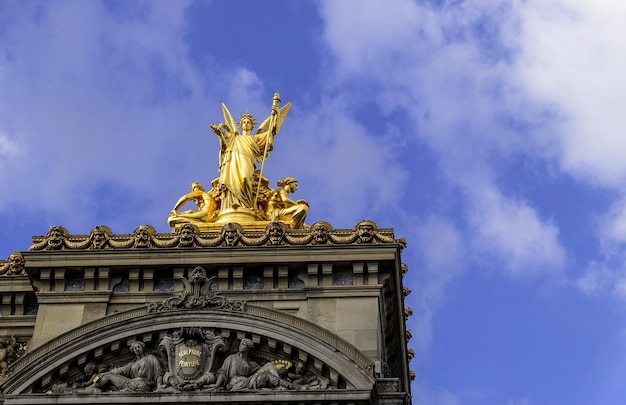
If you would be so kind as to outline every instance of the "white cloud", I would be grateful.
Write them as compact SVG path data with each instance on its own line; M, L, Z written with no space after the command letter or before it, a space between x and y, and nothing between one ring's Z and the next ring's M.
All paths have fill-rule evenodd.
M591 262L587 267L585 271L575 282L576 287L584 294L588 296L608 295L621 301L626 301L626 269L623 264L623 259L617 259L618 265L608 261L604 262Z
M11 159L15 158L18 154L19 150L17 143L1 132L0 133L0 161L4 161L6 159Z
M406 190L407 171L397 160L393 144L385 137L375 136L345 113L344 107L338 99L326 99L319 109L307 111L307 117L299 116L297 109L291 113L283 128L285 135L281 133L277 139L275 149L270 159L277 159L268 163L268 173L272 173L275 178L291 174L303 181L300 188L309 195L302 194L302 198L308 199L312 208L310 217L326 220L344 227L351 227L366 216L389 215L389 211L399 208ZM285 167L289 168L290 172L284 172Z
M217 170L217 143L213 146L204 111L208 94L202 94L202 75L192 67L184 40L184 11L186 2L145 2L139 18L110 12L99 2L47 3L36 6L5 10L11 23L5 24L0 54L8 56L0 60L2 75L0 98L0 128L3 132L3 145L19 150L28 159L14 159L0 178L0 188L14 190L0 201L0 211L14 203L45 218L47 212L74 232L86 232L99 221L107 221L112 226L123 223L131 215L137 220L152 223L154 217L165 216L161 211L185 191L190 181L210 179ZM118 210L124 203L140 207L133 213ZM219 84L226 88L234 82L220 78ZM121 193L112 193L108 186L116 183ZM208 169L203 160L214 162L215 169ZM185 179L178 192L175 183ZM215 116L219 116L219 105L215 105ZM188 178L191 172L201 178ZM131 230L114 228L118 233Z
M620 300L626 300L626 268L623 264L626 256L626 198L622 198L613 205L607 214L600 218L597 222L597 234L599 238L602 256L589 263L583 274L576 281L576 285L583 294L590 296L601 294L607 294Z
M408 285L415 286L411 295L414 314L409 320L409 326L413 331L413 337L409 345L419 350L423 351L430 348L433 336L432 318L434 313L445 299L445 290L451 281L467 269L465 246L461 232L445 218L431 216L422 221L411 223L410 229L414 229L416 233L406 236L412 241L411 245L419 264L417 268L410 268L406 281Z
M235 70L232 75L232 84L228 92L228 98L229 109L233 106L241 110L242 114L246 108L250 113L256 112L258 116L257 121L260 123L266 116L260 117L264 114L269 114L271 104L271 100L264 100L263 96L265 92L264 86L261 79L253 72L244 68ZM236 114L234 110L231 110L231 113ZM283 104L287 101L284 99Z
M419 129L415 134L434 149L447 183L462 190L465 221L471 226L465 237L476 237L475 248L498 263L509 275L555 275L562 270L566 254L560 244L557 225L545 219L532 203L506 196L506 191L498 188L496 174L509 157L537 152L534 145L528 142L529 136L512 128L510 120L535 124L542 107L533 106L525 97L522 84L514 74L507 59L507 46L517 45L503 42L516 40L506 25L516 23L515 11L508 2L471 1L453 5L443 5L437 9L407 1L398 1L381 9L375 4L363 2L357 12L334 2L323 3L323 15L327 24L326 39L337 56L339 76L362 75L365 80L376 81L387 92L376 99L381 103L381 110L393 105L407 114Z
M462 235L454 225L444 218L439 218L430 216L416 228L416 243L423 256L423 261L426 269L432 272L436 272L443 277L447 278L452 275L461 271L462 267L462 262L465 255L464 245ZM441 270L446 270L447 275L442 274Z
M589 1L579 0L537 0L518 4L516 8L519 14L518 39L520 56L513 67L530 98L547 106L556 118L551 126L535 133L534 138L538 145L543 145L545 156L553 155L560 161L562 168L580 181L614 190L620 194L609 211L598 222L597 235L604 255L590 262L584 272L576 281L577 288L586 295L607 295L620 300L626 299L626 271L622 265L626 240L626 199L623 194L626 187L626 137L624 133L626 118L621 105L626 94L626 83L623 79L623 73L626 69L626 51L623 34L623 22L626 18L626 3L608 0Z
M607 254L610 254L621 246L622 248L626 243L626 198L623 199L615 203L611 209L599 223L599 232L601 239L604 243L604 246L607 251Z
M1 59L0 128L3 132L3 151L18 149L28 160L15 160L0 180L0 188L15 191L0 201L0 211L17 202L27 211L38 212L69 228L72 233L87 232L97 223L104 221L116 232L131 231L120 227L130 222L150 223L163 231L168 207L186 191L189 183L197 180L207 183L216 176L218 144L208 125L222 120L218 94L226 96L225 102L237 116L247 108L262 119L271 107L263 81L254 71L208 64L200 72L188 53L185 2L164 2L139 3L140 10L128 9L112 10L109 3L48 3L40 7L12 9L3 33L6 37L0 46L0 54L12 57ZM298 117L297 105L292 109L266 168L272 180L287 175L298 175L302 183L298 197L311 200L313 218L335 221L340 226L350 226L377 211L382 214L398 205L405 189L406 171L396 161L394 149L349 117L340 99L331 97L322 107L312 107L305 118ZM154 218L162 218L164 222L155 224Z
M530 401L527 399L516 399L514 400L508 400L506 403L506 405L530 405Z
M377 74L388 75L390 71L386 72L379 67L392 65L396 63L396 59L404 54L414 46L413 30L420 21L418 8L413 1L405 1L383 2L367 0L361 2L357 5L347 2L326 1L322 3L321 14L327 26L324 33L327 42L336 57L341 70L348 74L352 73L361 74Z
M612 273L608 269L601 267L596 264L591 266L585 273L584 275L577 280L577 286L584 294L590 295L602 290L606 290L612 283Z
M472 245L490 260L494 260L496 266L502 266L509 274L517 276L533 276L542 275L556 276L562 272L566 258L565 253L559 241L558 230L553 224L539 217L536 211L525 202L508 198L502 195L490 185L483 187L476 187L472 195L473 200L470 218L474 226L475 238Z
M9 136L4 134L0 127L0 185L8 179L12 169L21 155L22 155L19 146L17 142L13 140Z
M560 125L552 133L542 132L537 135L560 144L560 158L565 169L587 181L606 186L622 188L626 185L626 161L623 157L626 150L626 137L624 133L626 117L623 113L622 103L626 93L626 83L623 79L623 73L626 69L626 49L623 36L623 23L626 18L626 5L622 2L603 0L591 2L580 0L536 0L518 4L519 22L519 54L514 67L521 79L526 91L539 102L548 103L561 119Z

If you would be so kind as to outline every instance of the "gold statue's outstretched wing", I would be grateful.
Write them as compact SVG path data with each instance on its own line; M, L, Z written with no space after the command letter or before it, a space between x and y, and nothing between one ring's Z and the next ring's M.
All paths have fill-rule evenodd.
M278 114L276 120L276 134L278 134L287 115L292 105L292 102L289 102L282 107L278 109ZM270 129L271 115L262 122L257 131L257 133L262 133L267 131Z
M232 115L224 103L222 101L222 107L224 119L224 123L228 126L232 134L239 134L238 127L236 122Z

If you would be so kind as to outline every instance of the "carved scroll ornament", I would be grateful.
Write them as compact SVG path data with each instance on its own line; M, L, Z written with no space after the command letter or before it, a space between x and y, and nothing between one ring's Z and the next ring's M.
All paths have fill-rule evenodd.
M189 280L182 278L184 289L176 293L176 295L167 299L160 303L148 303L148 312L158 312L181 309L199 309L212 307L214 308L238 311L244 311L246 302L238 300L231 300L221 296L218 292L210 289L216 277L207 278L205 269L198 266L192 270Z

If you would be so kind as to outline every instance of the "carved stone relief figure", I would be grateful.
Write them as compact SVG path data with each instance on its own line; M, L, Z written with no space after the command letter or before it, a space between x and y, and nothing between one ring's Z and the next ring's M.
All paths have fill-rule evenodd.
M51 388L48 392L48 394L54 394L85 393L91 393L98 392L94 386L93 388L94 379L99 379L98 374L98 369L95 363L91 362L85 365L82 375L72 382L56 382L52 384ZM100 370L103 373L107 370Z
M360 222L357 226L357 234L358 236L357 243L372 243L374 238L374 234L376 230L376 224L371 221L366 220Z
M95 363L89 362L84 366L83 371L83 375L81 379L75 382L74 387L77 388L83 388L87 387L93 383L93 379L98 375L98 369Z
M222 229L222 234L224 241L225 246L238 246L240 239L242 230L241 225L234 223L227 223Z
M217 372L217 379L215 384L212 388L224 388L230 391L254 390L264 388L293 389L293 385L285 380L282 379L276 366L271 362L267 363L262 367L250 358L250 352L255 344L249 339L245 338L240 341L238 352L230 355L225 359L222 365Z
M291 369L291 371L287 374L288 380L292 383L294 388L298 390L325 390L330 388L330 383L327 378L318 376L307 372L305 363L299 360Z
M31 250L59 250L65 248L66 239L69 235L68 231L64 227L60 226L52 226L46 235L44 240L30 247Z
M285 225L281 222L275 221L268 224L267 229L269 240L269 244L274 245L278 245L283 244L283 240L285 232Z
M194 224L186 223L181 226L178 230L178 238L179 236L178 245L180 247L190 247L194 246L195 242L195 237L198 232L198 228Z
M237 300L231 300L221 296L219 292L211 290L216 277L207 278L205 269L199 266L192 270L189 279L181 278L185 289L179 291L173 296L168 298L161 302L154 302L147 304L148 312L158 312L176 309L198 309L211 307L220 308L238 311L242 311L245 307L245 301Z
M282 359L278 359L259 364L256 360L257 356L253 353L254 343L248 338L240 339L237 351L219 360L218 352L222 351L225 346L223 337L214 334L212 330L194 327L175 330L162 338L158 348L162 355L160 359L154 355L145 353L145 343L136 340L129 347L135 358L123 366L110 369L105 365L97 365L92 362L86 364L80 377L73 380L58 381L52 384L48 394L96 394L106 391L174 393L197 391L229 391L276 390L326 390L333 389L328 378L308 372L305 362Z
M147 248L152 247L153 243L152 241L153 237L156 233L156 230L152 226L148 225L141 225L135 229L133 234L134 238L134 248Z
M157 380L162 374L161 366L158 359L153 355L144 353L145 345L142 341L136 341L131 344L130 349L135 356L134 360L123 366L111 369L110 371L99 374L93 378L92 383L87 389L96 392L103 390L121 391L130 392L149 392L154 390L157 384Z
M312 244L328 244L329 242L330 233L331 229L330 225L325 222L318 222L313 224L311 228L311 232L313 233L313 237L311 243Z
M90 232L91 246L92 249L102 249L106 247L109 239L112 234L110 228L103 226L97 226Z
M5 263L0 264L0 275L22 275L26 274L25 269L25 261L22 254L19 252L15 252L10 255L8 259Z
M19 357L19 346L15 337L11 336L12 337L0 339L0 376L2 377L6 376L9 365Z
M409 269L407 264L405 263L401 263L402 278L403 277L407 275Z

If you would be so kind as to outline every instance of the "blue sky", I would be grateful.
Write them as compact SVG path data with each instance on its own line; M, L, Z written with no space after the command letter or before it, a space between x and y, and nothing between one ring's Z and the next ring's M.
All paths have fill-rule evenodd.
M137 225L149 224L166 233L168 211L194 180L208 183L217 176L218 143L208 126L222 121L220 102L224 101L235 115L248 110L264 118L276 91L294 104L264 170L272 181L288 175L301 180L296 197L310 200L309 224L323 219L337 228L353 228L361 219L370 219L409 240L403 258L410 268L405 283L413 290L406 302L415 312L408 322L416 355L410 366L418 375L412 387L415 404L468 405L622 404L626 395L626 115L623 111L626 87L625 3L611 0L323 1L2 1L0 8L0 260L31 245L31 236L45 234L51 225L63 225L73 234L87 234L95 225L107 225L116 233L131 233Z

